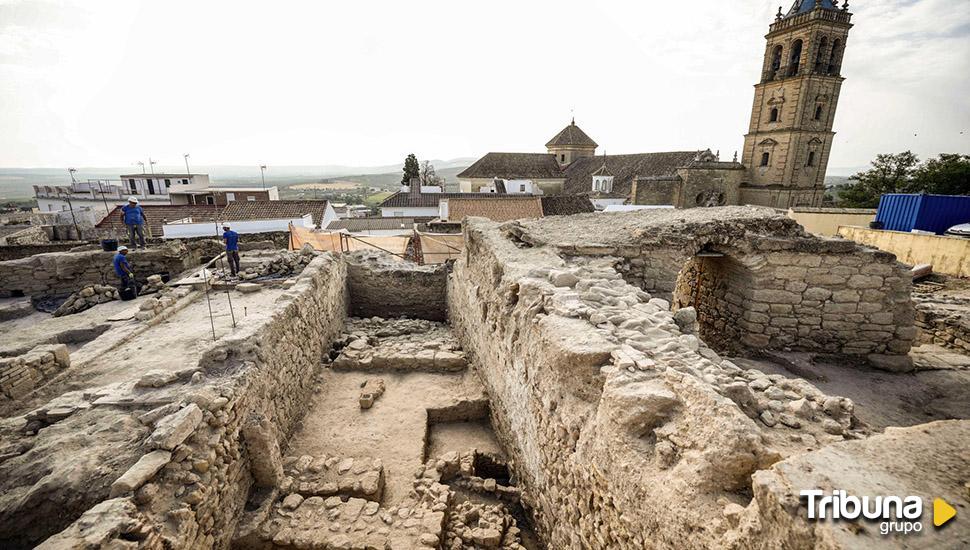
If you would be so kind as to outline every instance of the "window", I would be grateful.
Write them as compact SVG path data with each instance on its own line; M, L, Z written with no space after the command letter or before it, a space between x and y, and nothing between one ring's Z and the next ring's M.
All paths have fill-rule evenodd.
M227 192L226 194L226 198L227 202L230 202L235 201L235 194L231 192Z
M171 186L171 179L166 179L164 180L165 188L170 188Z
M789 63L788 76L794 76L798 74L802 50L802 40L796 40L793 44Z
M560 159L560 161L564 163L566 158L565 154L561 154Z
M770 68L768 76L768 80L772 80L776 77L777 73L781 66L782 60L783 48L780 44L773 49Z
M525 184L519 184L519 192L525 193L526 188Z
M777 108L772 108L770 114L770 122L777 122L779 119L779 112Z
M181 182L184 185L188 185L189 181L188 179L182 179Z
M147 179L148 193L149 194L155 194L155 190L154 183L152 179Z
M815 165L815 151L809 151L807 159L806 166L810 167Z
M837 39L832 42L832 47L829 58L828 70L826 71L831 75L838 74L838 60L839 50L841 46L840 40Z
M815 72L822 72L823 68L823 64L825 55L825 51L827 47L827 37L823 36L820 41L818 47L816 55L815 64Z
M205 200L207 205L214 205L215 201L213 196L209 195L210 196L206 196Z
M760 166L765 167L769 165L770 156L770 152L763 152L762 154Z
M247 196L247 201L251 202L255 202L256 201L256 197L251 195L249 196Z
M137 193L137 188L135 179L129 179L129 188L131 193Z
M816 108L814 115L814 120L821 120L823 112L823 107L819 104Z

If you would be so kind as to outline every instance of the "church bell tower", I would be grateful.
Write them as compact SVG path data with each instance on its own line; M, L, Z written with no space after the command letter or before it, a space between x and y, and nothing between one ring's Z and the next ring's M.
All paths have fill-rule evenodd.
M834 135L833 122L842 83L841 69L844 50L851 25L847 1L840 7L832 0L797 0L786 15L780 9L768 32L761 81L756 84L749 131L745 136L742 163L747 168L747 178L741 189L741 203L778 207L821 205L824 194L824 178Z

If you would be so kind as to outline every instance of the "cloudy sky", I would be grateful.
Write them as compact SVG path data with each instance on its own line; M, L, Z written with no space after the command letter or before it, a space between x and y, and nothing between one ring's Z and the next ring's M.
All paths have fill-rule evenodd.
M188 151L196 164L376 165L396 163L410 151L424 158L476 157L488 151L538 151L575 114L578 123L609 153L712 148L728 156L741 147L764 49L763 37L780 1L489 1L228 2L204 1L0 0L0 167L125 166L150 156L175 167ZM924 157L944 151L970 153L970 2L963 0L857 0L844 65L845 82L838 112L830 175L866 165L876 153L911 149Z

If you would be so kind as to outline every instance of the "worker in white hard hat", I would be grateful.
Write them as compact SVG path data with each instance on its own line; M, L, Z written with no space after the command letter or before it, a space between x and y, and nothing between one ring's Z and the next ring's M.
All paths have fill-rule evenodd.
M229 262L231 274L234 278L238 274L240 267L239 247L238 242L239 236L237 232L231 230L230 224L224 222L222 226L224 232L222 237L225 243L227 260Z
M142 248L146 248L143 227L146 222L143 208L139 204L137 197L131 196L128 200L128 204L122 207L122 219L128 230L129 242L130 247L136 248L135 233L139 238L139 243Z

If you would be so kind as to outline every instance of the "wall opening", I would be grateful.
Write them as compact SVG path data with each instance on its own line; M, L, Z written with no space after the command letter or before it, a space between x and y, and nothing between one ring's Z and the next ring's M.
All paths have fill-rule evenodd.
M737 351L747 330L743 325L751 314L744 311L745 300L743 294L747 289L756 288L755 275L750 269L728 254L712 249L704 248L688 260L679 273L672 302L672 309L676 310L685 307L694 307L697 313L698 335L708 346L719 352Z

